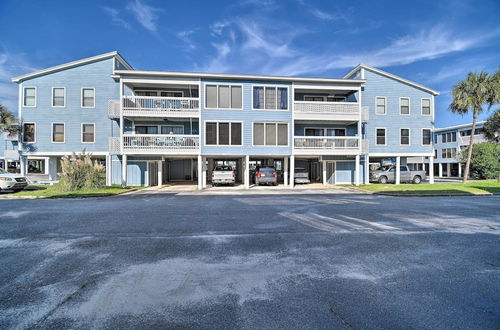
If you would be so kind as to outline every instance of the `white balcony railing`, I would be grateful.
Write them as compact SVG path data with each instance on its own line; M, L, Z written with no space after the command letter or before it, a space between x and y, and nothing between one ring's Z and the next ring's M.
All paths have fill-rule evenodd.
M294 137L294 148L303 151L360 151L359 138L357 137L341 137L319 136L308 136L306 137Z
M135 115L140 116L199 116L200 107L199 104L199 98L175 97L161 97L139 96L123 96L122 101L123 113L124 115L133 116Z
M170 135L148 134L135 134L131 135L123 135L123 149L124 153L197 153L199 149L199 135Z
M360 112L359 103L355 102L324 102L302 101L294 101L294 111L297 113L310 113L333 114L352 114L359 115Z

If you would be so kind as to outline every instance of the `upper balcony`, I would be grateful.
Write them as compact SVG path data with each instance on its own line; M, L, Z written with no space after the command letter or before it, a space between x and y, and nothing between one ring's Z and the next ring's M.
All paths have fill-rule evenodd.
M304 155L353 155L358 154L362 151L359 138L358 137L344 136L294 136L294 153Z
M167 154L186 155L193 155L199 153L199 135L171 134L125 134L122 141L120 141L120 137L112 137L109 142L110 154L119 154L123 148L123 154L159 154L163 155Z
M351 122L361 120L361 108L356 95L357 90L350 89L326 89L326 87L318 88L303 88L294 88L294 118L301 120L330 120Z

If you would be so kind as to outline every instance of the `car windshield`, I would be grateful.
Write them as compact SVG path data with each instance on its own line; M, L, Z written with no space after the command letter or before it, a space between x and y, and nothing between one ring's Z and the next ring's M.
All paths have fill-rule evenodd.
M8 174L8 172L1 168L0 169L0 174Z
M232 168L229 166L216 166L214 170L217 171L232 171Z

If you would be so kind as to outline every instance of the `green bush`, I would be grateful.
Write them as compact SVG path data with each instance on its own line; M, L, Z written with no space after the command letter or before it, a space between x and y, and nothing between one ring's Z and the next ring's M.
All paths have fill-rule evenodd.
M473 179L496 179L498 175L497 169L500 169L500 145L492 143L486 142L482 142L484 143L474 144L472 150L472 155L470 169L470 177ZM467 147L461 154L461 160L462 164L465 164L467 156Z
M59 182L61 189L65 191L74 191L82 189L92 190L101 188L105 186L104 167L91 159L91 154L86 154L84 150L82 153L78 155L74 153L70 156L64 156L61 160L62 173Z

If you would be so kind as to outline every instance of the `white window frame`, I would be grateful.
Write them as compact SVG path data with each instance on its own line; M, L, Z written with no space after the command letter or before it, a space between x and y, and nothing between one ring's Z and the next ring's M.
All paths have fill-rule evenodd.
M255 111L270 111L285 112L290 111L290 86L286 85L274 85L258 84L254 84L252 85L251 86L251 109ZM254 95L254 87L263 87L264 89L264 106L265 104L265 88L268 87L276 88L276 104L277 108L275 109L264 109L254 108L254 101L253 103ZM278 96L277 89L280 88L286 88L287 90L287 109L278 109Z
M252 122L251 132L252 142L252 147L289 147L290 145L290 133L289 131L290 127L288 122L278 121L256 121ZM265 134L266 126L265 124L275 124L276 126L276 145L265 145L267 144L259 145L255 145L254 142L254 124L264 124L264 142L265 144ZM287 144L285 145L279 145L278 142L278 124L286 124L287 126Z
M84 144L95 144L96 138L96 127L95 123L91 122L82 122L81 125L81 143ZM83 135L84 134L83 125L93 125L93 142L84 142Z
M347 132L346 128L333 128L315 127L304 127L303 133L305 138L306 136L307 138L306 133L306 129L322 129L324 132L325 134L329 129L336 130L343 130L344 132L344 136L339 136L342 137L347 137ZM328 135L322 135L325 137L329 137ZM331 137L336 137L336 135L332 136Z
M61 122L51 122L51 143L57 144L61 144L65 143L65 136L66 134L65 123ZM54 139L54 124L62 124L64 128L63 141L64 142L55 142Z
M409 128L400 128L399 130L400 134L399 133L400 140L399 138L400 142L399 140L400 143L400 146L410 146L411 144L411 129ZM407 129L408 131L408 144L402 144L401 141L402 135L402 131L403 129Z
M95 87L82 87L81 90L81 108L96 108L96 96ZM89 89L93 90L94 94L93 99L93 106L89 107L90 106L84 106L84 92L83 94L84 89Z
M421 98L421 115L426 116L432 116L433 113L432 102L431 98ZM423 111L423 100L429 100L429 114L424 114Z
M57 87L52 87L51 98L51 107L54 108L65 108L66 106L66 88L64 87L59 87L55 86ZM63 89L64 93L64 102L63 106L55 106L54 103L54 90L56 89Z
M410 116L411 114L411 101L410 97L400 97L399 100L399 108L400 112L399 114L403 116ZM408 114L403 114L401 111L401 106L402 108L401 100L403 99L408 99Z
M375 96L375 115L387 115L388 111L388 107L387 98L386 96ZM378 106L377 105L377 99L379 98L383 98L385 101L385 112L383 114L379 114L377 111Z
M22 127L22 134L21 139L22 143L27 144L32 144L36 143L37 138L37 134L36 122L23 122ZM32 142L26 142L24 139L24 125L26 124L33 124L34 126L34 141Z
M386 146L387 144L387 138L388 140L387 132L387 128L383 127L376 127L375 130L375 145L378 146ZM383 129L385 133L384 135L385 137L384 142L386 143L382 144L378 144L377 137L377 130L380 130L378 129Z
M426 128L422 128L421 131L421 145L424 146L432 146L433 139L432 134L432 129ZM426 130L430 131L430 142L429 144L425 144L423 143L424 133L422 133Z
M243 121L237 121L217 120L208 120L204 121L204 127L203 142L204 146L209 147L240 147L244 145L244 125ZM229 125L229 143L231 143L232 133L231 123L240 123L241 125L241 144L237 145L227 144L229 145L223 145L219 144L219 123L228 123ZM217 123L216 138L216 144L206 144L207 139L206 136L207 132L206 127L207 123Z
M243 84L236 84L214 83L210 83L208 82L204 84L204 95L203 99L204 107L205 109L214 110L243 110L244 104L243 105L244 93ZM225 108L219 107L219 88L220 86L229 87L230 93L230 101L232 100L231 93L231 87L235 86L237 87L241 87L241 108L231 108L233 107ZM216 98L217 107L213 108L208 107L207 104L207 86L216 86L217 89Z
M37 105L37 87L35 86L23 86L22 104L23 107L26 108L35 108ZM29 106L25 105L25 90L27 89L34 89L35 91L35 101L33 106Z

